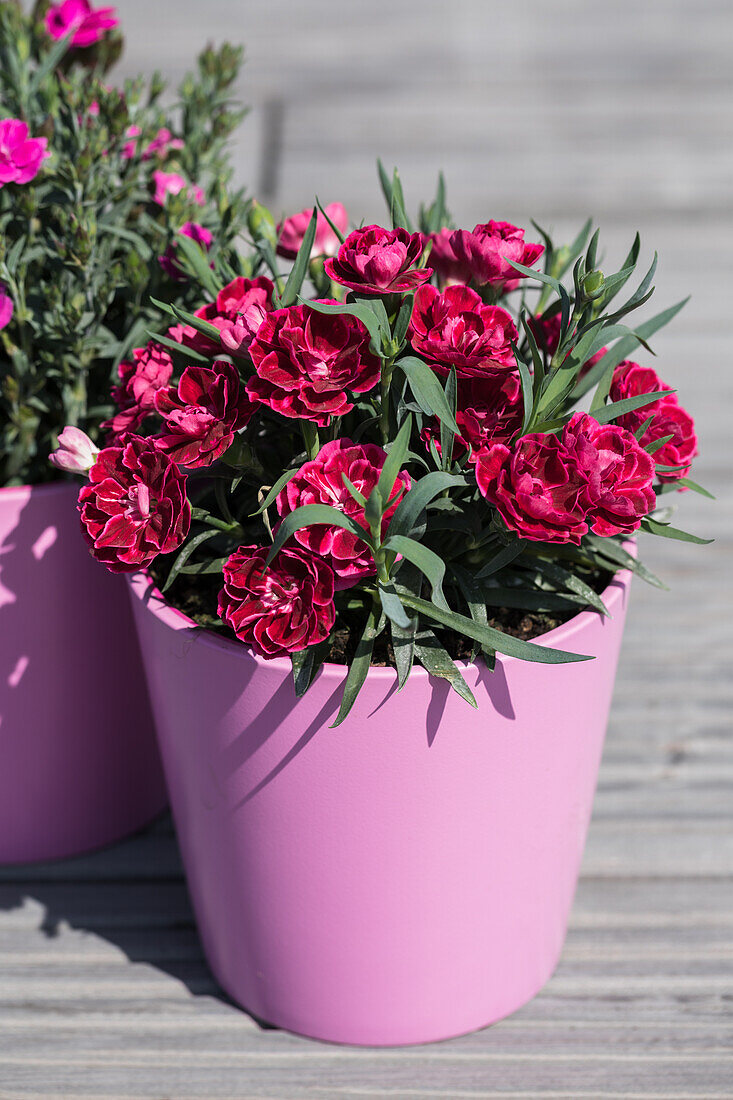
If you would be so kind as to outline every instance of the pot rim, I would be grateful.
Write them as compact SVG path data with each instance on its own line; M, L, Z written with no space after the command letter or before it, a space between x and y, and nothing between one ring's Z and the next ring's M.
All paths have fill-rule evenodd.
M0 500L8 500L18 496L26 496L31 493L37 495L53 495L63 490L75 489L77 493L81 485L70 479L36 484L27 483L22 485L0 487Z
M222 637L203 627L169 603L145 570L125 575L132 594L159 620L175 631L196 630L196 643L247 660L252 660L260 666L287 673L291 670L290 657L277 657L267 661L243 643ZM603 616L595 610L583 610L563 624L531 640L536 644L563 649L571 639L592 625L604 620ZM612 618L631 582L632 570L622 569L615 574L601 595ZM342 679L347 665L324 661L319 674L336 679ZM392 666L370 666L368 673L369 678L394 678L395 670ZM415 664L410 673L410 677L430 674L421 666ZM477 667L465 661L456 660L455 664L462 671ZM632 539L624 545L627 551L636 557L636 542ZM497 654L497 661L503 662L521 660L509 655Z

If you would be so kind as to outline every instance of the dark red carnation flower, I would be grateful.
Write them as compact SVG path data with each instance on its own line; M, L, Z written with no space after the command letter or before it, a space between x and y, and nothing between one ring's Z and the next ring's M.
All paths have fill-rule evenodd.
M191 508L186 496L186 477L166 455L155 449L152 440L133 437L122 447L110 447L101 451L89 473L90 482L81 489L78 500L83 533L93 556L114 573L134 572L148 565L159 553L169 553L180 546L188 534L191 520Z
M580 544L581 537L589 531L586 519L587 504L585 496L586 479L579 467L574 454L567 449L559 437L547 434L532 434L520 438L511 449L502 444L493 444L477 456L476 477L480 492L496 507L507 526L521 537L533 541Z
M368 531L362 508L345 487L342 475L346 476L366 499L378 481L387 453L375 444L357 445L349 439L341 438L323 446L315 459L304 464L277 497L277 510L283 517L303 505L321 503L336 507ZM337 588L348 588L361 577L373 574L375 570L372 554L364 541L338 526L317 524L303 528L294 534L295 540L314 553L328 561L337 576ZM390 490L389 498L393 502L383 515L382 528L384 532L400 500L411 484L410 475L403 471L398 476Z
M495 443L508 443L521 427L523 418L523 403L521 385L518 374L506 372L502 374L492 374L482 378L464 378L458 384L456 421L460 431L454 442L453 458L457 458L470 446L471 450L470 461L475 462L479 451ZM440 424L437 418L424 428L421 437L425 442L434 439L440 453Z
M432 273L430 268L419 269L415 266L423 251L423 242L420 234L410 234L402 228L389 230L373 225L353 231L340 247L337 256L324 262L326 273L335 281L363 294L381 295L395 293L407 293L429 279Z
M524 242L524 230L506 222L490 220L486 223L476 225L472 232L464 230L444 231L431 237L434 247L429 260L442 278L467 283L471 281L478 286L490 285L497 293L506 293L516 288L523 276L514 269L508 261L517 262L531 267L545 250L543 244Z
M517 370L511 344L518 342L518 333L510 315L501 307L485 305L477 293L464 285L452 285L441 294L434 286L423 286L416 292L409 332L412 345L440 374L447 376L451 367L455 367L458 377L484 377L491 371Z
M215 302L206 304L195 311L193 315L212 324L223 333L230 333L230 340L225 342L222 335L222 341L229 351L246 350L267 313L272 309L273 282L269 279L262 276L251 280L239 276L220 291ZM202 354L213 355L221 351L221 345L185 323L170 328L168 336ZM236 340L231 339L231 332L236 333Z
M155 407L165 422L155 442L156 448L168 454L176 462L188 468L208 466L225 452L233 441L235 433L247 423L254 410L254 406L240 389L239 373L232 364L217 360L211 368L189 366L184 370L177 387L159 391L155 398Z
M302 650L327 638L335 622L334 591L334 575L328 564L305 550L294 547L283 548L264 572L268 548L244 545L234 552L224 565L224 585L219 594L218 613L241 641L249 645L262 657L269 659Z
M585 499L587 511L586 517L593 532L604 537L619 534L629 534L638 529L642 518L656 508L656 496L652 484L654 477L654 461L629 431L616 425L601 425L590 415L577 412L563 430L563 444L573 453L586 479Z
M364 324L348 314L322 314L303 305L275 311L267 315L250 347L250 352L257 374L247 382L247 392L252 401L258 401L287 417L304 419L326 426L333 415L340 416L354 408L348 393L362 393L373 388L380 378L380 361L369 349L370 338Z
M692 461L698 452L697 440L693 419L678 402L676 394L670 392L657 400L619 418L618 423L632 432L636 432L647 419L654 417L639 441L644 448L667 435L672 437L652 455L656 466L681 466L677 471L657 471L657 478L663 482L674 482L689 472ZM615 370L609 396L614 401L663 390L668 388L652 368L642 366L632 361L622 361Z
M121 442L121 438L136 431L145 418L155 411L155 394L167 385L173 370L172 358L162 345L152 341L143 348L134 348L132 362L124 361L118 365L120 384L111 388L112 398L119 407L118 411L112 418L101 425L102 430L108 432L108 440L111 445Z

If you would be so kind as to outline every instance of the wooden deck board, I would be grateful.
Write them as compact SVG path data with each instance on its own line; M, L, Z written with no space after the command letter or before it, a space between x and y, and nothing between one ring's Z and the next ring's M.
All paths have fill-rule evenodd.
M695 412L703 447L694 475L720 497L717 506L686 493L681 525L717 539L706 549L646 539L642 553L673 590L664 594L635 583L590 834L565 951L555 975L537 998L509 1019L478 1033L428 1047L385 1051L338 1048L261 1027L221 997L200 950L170 820L102 852L55 864L0 869L0 1097L15 1100L66 1098L214 1100L329 1098L454 1098L690 1100L733 1099L733 708L731 410L733 402L730 338L733 148L733 11L728 0L621 0L605 7L574 0L497 5L480 0L455 0L449 7L412 0L334 6L326 0L245 5L231 1L117 0L129 41L121 72L157 66L175 80L204 39L245 39L250 59L239 89L254 109L236 142L237 179L279 211L299 210L314 198L343 200L355 219L383 217L373 164L377 155L400 165L409 199L429 198L439 167L446 169L451 210L463 224L504 216L526 225L531 215L567 237L590 212L598 218L610 261L620 261L638 227L647 253L661 252L656 309L695 292L674 326L656 337L657 367ZM282 146L274 150L264 139L273 102L283 114Z

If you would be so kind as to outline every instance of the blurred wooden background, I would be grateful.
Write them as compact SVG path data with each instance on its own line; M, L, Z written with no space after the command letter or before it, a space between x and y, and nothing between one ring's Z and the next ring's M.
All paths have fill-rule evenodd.
M240 93L253 109L236 142L237 179L278 213L297 211L319 198L343 201L356 222L384 217L374 166L376 155L401 168L408 203L431 198L438 169L445 169L454 220L468 227L493 217L528 226L530 217L568 237L590 213L601 226L609 265L618 264L638 228L647 254L661 253L655 309L693 293L682 315L654 341L657 369L696 416L702 447L693 475L719 496L715 505L689 493L680 497L680 526L717 539L704 548L645 538L641 552L673 589L666 594L635 584L598 795L568 942L557 973L537 999L510 1019L472 1036L423 1049L372 1051L330 1047L259 1027L218 996L196 937L169 822L105 852L63 864L0 870L0 1096L9 1098L86 1097L214 1098L383 1097L643 1098L661 1100L733 1098L733 706L731 418L733 379L730 347L733 235L733 8L728 0L617 0L613 3L466 0L351 3L213 0L117 0L127 44L120 74L158 67L175 81L206 39L245 41L248 55Z

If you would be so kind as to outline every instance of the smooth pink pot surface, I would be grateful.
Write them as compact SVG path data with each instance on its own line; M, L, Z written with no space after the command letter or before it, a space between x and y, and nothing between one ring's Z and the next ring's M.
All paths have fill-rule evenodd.
M630 574L620 574L605 593L612 619L586 612L541 639L547 644L597 656L597 660L560 667L500 658L494 673L471 666L464 672L480 703L477 712L419 667L399 694L392 669L373 668L350 717L335 731L327 728L337 712L344 667L327 664L305 697L295 699L288 660L262 661L241 645L206 632L163 602L144 574L131 578L131 591L176 825L204 948L219 983L234 999L260 1019L308 1036L364 1045L408 1044L443 1039L487 1025L520 1007L546 983L560 955L589 821L625 616Z
M76 505L77 487L69 482L44 486L0 489L0 862L19 862L68 856L112 842L145 825L166 806L167 796L154 733L146 685L124 580L113 576L91 558L81 536Z

